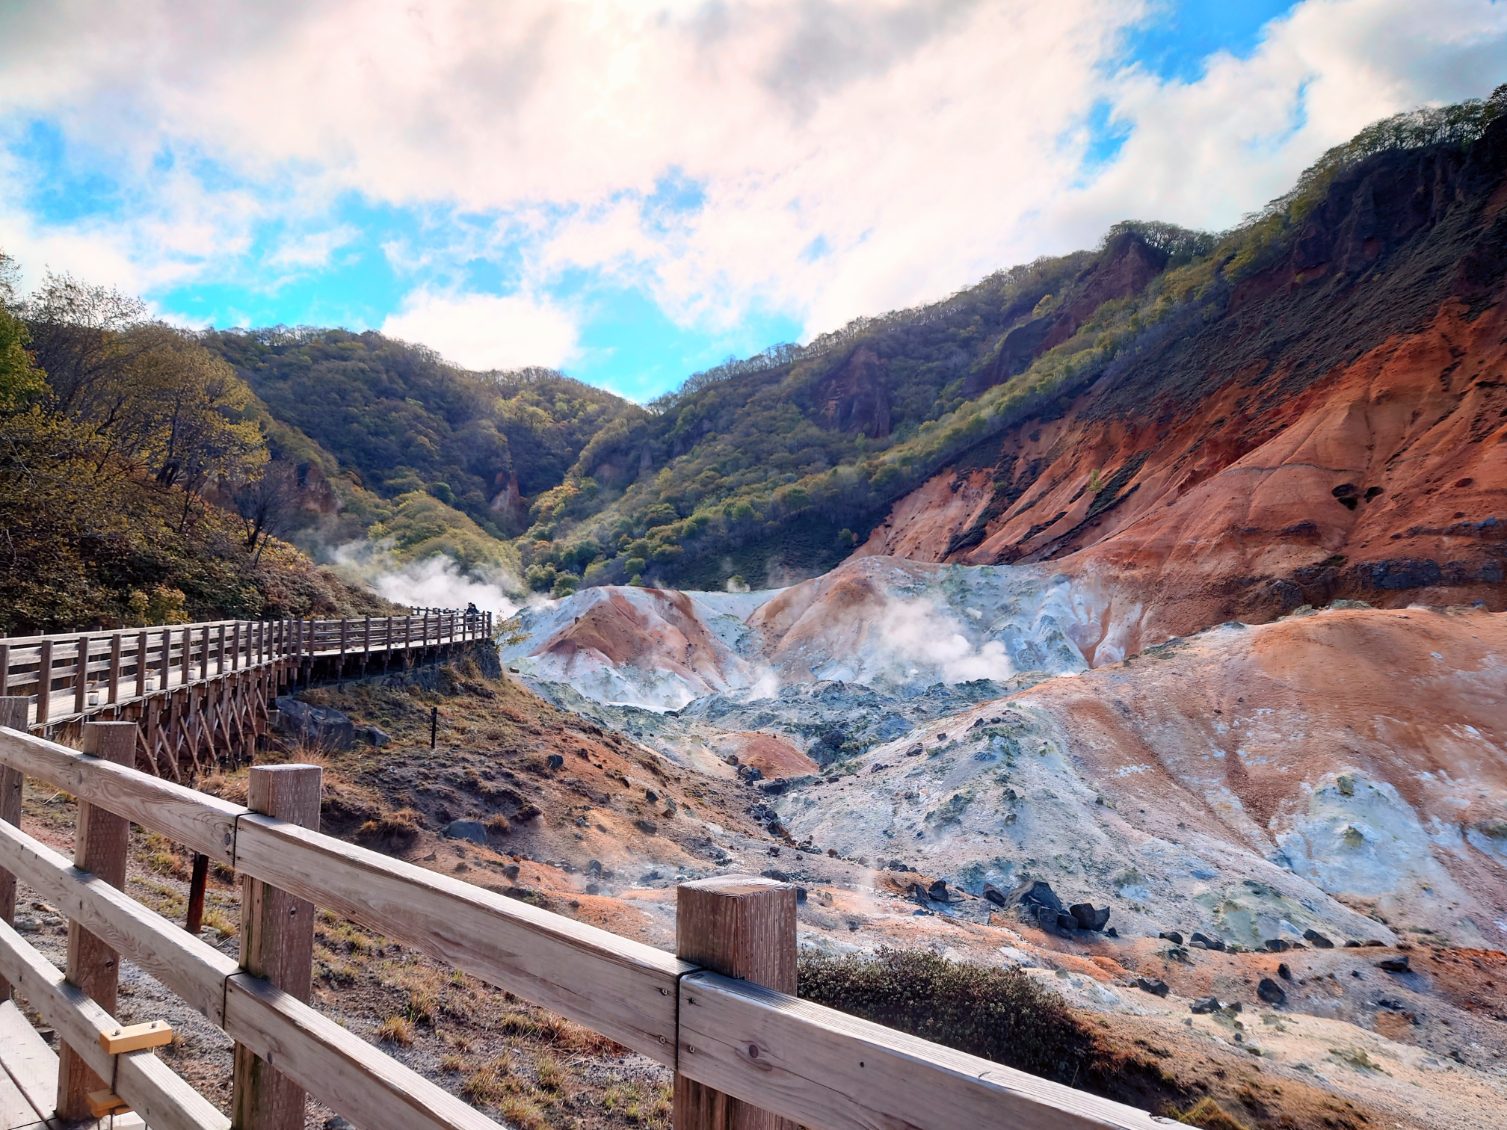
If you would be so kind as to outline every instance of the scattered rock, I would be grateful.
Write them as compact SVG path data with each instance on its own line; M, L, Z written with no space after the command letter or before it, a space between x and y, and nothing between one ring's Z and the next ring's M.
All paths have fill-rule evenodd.
M1163 931L1158 934L1158 938L1171 941L1176 945L1182 945L1184 942L1184 937L1179 931L1173 930L1168 931ZM1199 935L1194 935L1195 939Z
M1305 940L1317 948L1324 949L1330 949L1334 948L1334 943L1328 938L1311 927L1304 930L1303 936Z
M272 726L279 733L291 736L304 745L327 752L350 750L355 742L355 728L351 718L338 710L310 705L290 696L279 696L273 701L277 715Z
M655 834L658 830L657 824L653 821L643 818L639 818L634 821L634 825L637 829L646 834Z
M1134 982L1135 986L1143 991L1156 996L1165 998L1169 992L1169 988L1164 981L1142 977L1138 977Z
M1072 904L1068 909L1080 929L1095 932L1102 932L1107 925L1110 917L1110 907L1096 908L1088 903Z
M1008 905L1006 895L991 884L985 883L982 890L983 897L992 904L1003 907Z
M486 844L488 839L486 828L480 821L471 819L462 819L449 822L443 827L442 833L445 837L460 839L479 844Z
M653 789L647 788L644 791L644 795L647 802L653 804L658 802L659 798L658 794Z
M1196 1014L1210 1014L1219 1012L1223 1009L1220 1002L1215 996L1193 1001L1190 1007L1192 1012Z
M1289 966L1285 962L1278 965L1278 975L1282 980L1290 982L1294 979Z
M361 739L376 748L383 748L389 745L392 740L391 736L376 726L365 726L358 732Z
M550 754L547 759L547 766L551 771L563 768L564 764L564 759L562 755L556 754Z
M1107 926L1104 931L1105 937L1118 938L1120 936L1116 927L1112 926Z
M910 747L904 752L904 756L910 757L920 756L924 751L923 744L917 743Z
M1410 965L1410 959L1406 954L1386 958L1377 963L1379 969L1393 973L1406 973L1411 972Z
M1292 948L1290 943L1283 939L1279 938L1269 938L1264 941L1264 946L1268 952L1276 953L1285 952Z
M1286 1002L1286 994L1282 987L1270 978L1263 977L1258 984L1257 995L1262 1001L1275 1006L1283 1006Z
M1227 949L1226 944L1223 940L1205 935L1201 932L1195 932L1190 936L1189 945L1209 950L1222 952Z
M750 784L757 782L763 779L763 772L756 767L748 765L743 765L738 768L737 773L740 779Z
M947 882L943 879L937 879L931 883L927 890L927 896L936 901L949 901L950 897Z

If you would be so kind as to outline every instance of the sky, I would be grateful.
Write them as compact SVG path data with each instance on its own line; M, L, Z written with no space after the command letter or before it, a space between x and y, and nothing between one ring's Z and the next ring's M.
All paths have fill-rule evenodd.
M1484 96L1507 77L1507 0L620 0L616 3L563 0L261 0L257 2L9 0L0 5L0 244L32 287L51 269L142 296L158 318L187 326L342 325L423 343L470 369L548 365L642 402L674 387L691 373L779 342L805 340L853 319L941 298L1004 266L1095 244L1109 224L1130 217L1222 230L1285 190L1314 158L1374 120L1420 105Z

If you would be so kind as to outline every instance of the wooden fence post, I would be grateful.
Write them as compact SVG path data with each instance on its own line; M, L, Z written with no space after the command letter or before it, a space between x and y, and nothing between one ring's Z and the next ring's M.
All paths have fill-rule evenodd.
M91 804L79 802L74 864L117 888L123 888L129 843L130 820ZM117 952L74 922L69 922L66 977L110 1014L116 1012L119 965ZM109 1088L111 1081L99 1079L76 1052L65 1043L60 1046L57 1112L63 1121L89 1118L88 1092ZM137 728L134 722L96 722L83 725L83 752L126 767L134 765Z
M793 995L797 990L796 891L792 885L754 876L727 876L681 884L677 889L677 957L721 974L742 979ZM675 1130L797 1130L796 1124L677 1074L674 1081L673 1124ZM695 1055L695 1049L681 1044L680 1055Z
M241 966L306 1003L311 992L314 909L312 903L249 877L242 877ZM234 1049L232 1116L235 1130L302 1130L305 1119L305 1090L239 1044ZM253 766L250 772L248 808L306 828L319 829L321 768L309 765Z
M23 778L21 771L0 766L0 820L18 826L20 822ZM30 699L26 697L0 697L0 725L26 734L28 728ZM11 873L0 869L0 921L10 924L14 923L16 880ZM9 1000L12 986L0 976L0 1004Z

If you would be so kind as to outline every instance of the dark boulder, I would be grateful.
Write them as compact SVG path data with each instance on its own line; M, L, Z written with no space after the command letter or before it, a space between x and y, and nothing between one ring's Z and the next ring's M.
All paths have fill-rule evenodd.
M1316 948L1325 949L1330 949L1334 948L1334 943L1324 935L1312 928L1306 928L1303 935L1305 940Z
M982 893L984 898L994 905L1003 907L1008 905L1006 895L991 884L984 883Z
M564 759L562 755L556 754L550 754L547 759L547 767L551 770L557 770L563 768L564 764Z
M1278 938L1271 938L1264 941L1265 948L1268 952L1275 953L1285 952L1292 948L1288 941Z
M1270 978L1262 977L1258 985L1257 994L1262 1001L1274 1006L1283 1006L1286 1002L1286 993L1278 983Z
M1393 973L1407 973L1411 972L1409 957L1405 954L1386 958L1377 963L1378 967L1385 971Z
M278 696L274 701L277 716L273 728L278 732L292 737L303 745L326 752L349 750L355 743L355 728L351 718L338 710L310 705L290 696Z
M1200 932L1194 932L1189 939L1189 945L1213 951L1226 951L1226 942L1218 938L1208 936Z
M1193 1002L1190 1006L1191 1011L1196 1014L1210 1014L1220 1012L1222 1008L1220 1001L1215 997L1208 997Z
M1076 922L1079 929L1095 932L1102 932L1107 925L1110 917L1110 907L1096 908L1090 903L1080 903L1069 906L1069 912Z
M1169 990L1167 984L1162 980L1139 977L1135 980L1134 985L1143 991L1159 997L1167 997Z
M444 826L442 832L445 837L460 839L479 844L487 843L487 830L481 821L470 819L453 820Z
M1184 937L1179 931L1173 930L1168 931L1163 931L1158 934L1158 938L1171 941L1176 945L1182 945L1184 942Z
M358 732L358 737L375 748L383 748L389 745L392 740L391 736L376 726L364 726Z
M949 901L950 899L947 882L943 879L937 879L931 883L927 891L928 896L935 901Z
M1278 965L1278 975L1282 980L1290 982L1294 979L1290 968L1285 962Z

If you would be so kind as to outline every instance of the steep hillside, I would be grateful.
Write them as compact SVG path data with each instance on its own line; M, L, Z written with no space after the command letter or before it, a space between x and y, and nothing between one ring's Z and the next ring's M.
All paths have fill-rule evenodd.
M1487 101L1417 112L1375 125L1316 164L1292 192L1236 230L1216 238L1153 224L1120 224L1098 249L1002 273L938 305L854 324L840 333L699 376L642 417L610 425L585 447L564 483L538 501L524 552L533 586L566 593L578 585L634 580L718 589L726 583L779 584L828 569L861 542L866 552L965 562L1056 560L1099 546L1071 568L1137 569L1147 594L1167 575L1189 615L1155 623L1174 632L1236 610L1259 613L1343 593L1385 599L1448 588L1459 598L1498 598L1502 573L1498 449L1507 235L1507 87ZM1197 560L1197 581L1178 575L1172 552Z
M557 485L591 437L615 420L641 415L641 411L610 393L547 370L477 373L452 366L424 347L393 340L373 332L278 327L264 330L214 332L203 335L205 345L225 357L265 404L273 420L274 455L303 469L318 467L326 479L347 474L351 483L339 492L348 503L364 488L378 502L420 492L459 512L491 536L511 536L526 526L529 499Z

